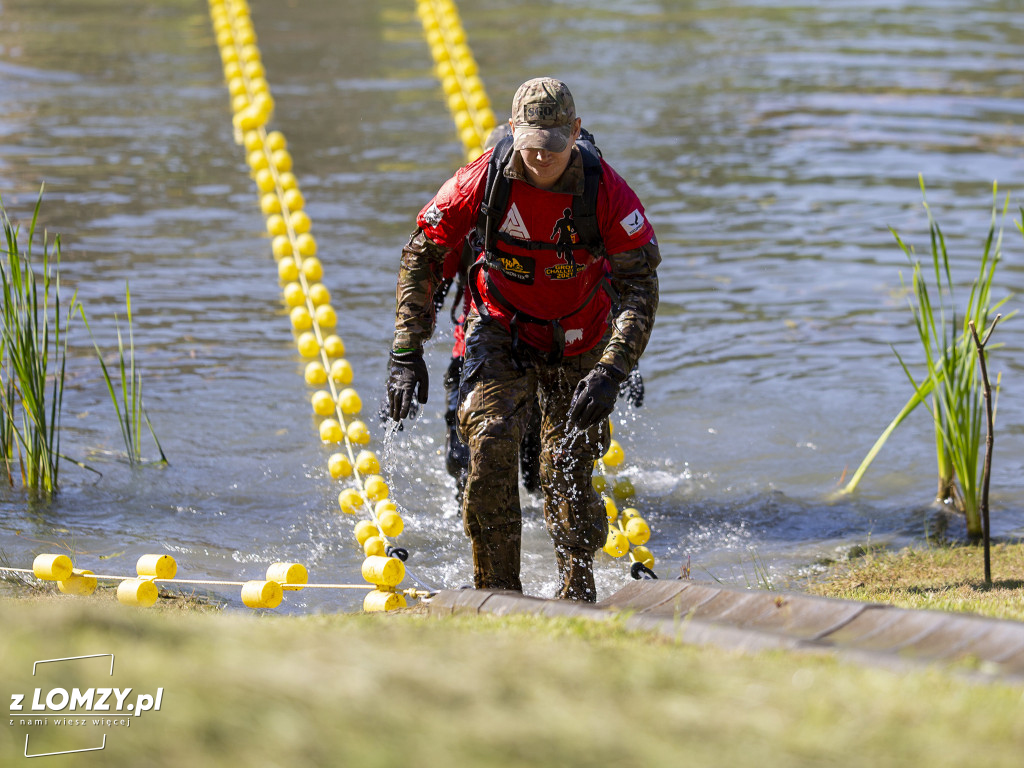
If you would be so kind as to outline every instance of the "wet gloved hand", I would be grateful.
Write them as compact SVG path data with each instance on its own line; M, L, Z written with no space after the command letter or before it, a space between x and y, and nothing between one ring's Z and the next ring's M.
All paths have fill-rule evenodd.
M571 432L576 431L584 431L608 418L613 411L621 382L620 378L603 366L599 364L578 383L569 406L567 418L567 430Z
M379 421L383 424L391 422L390 413L390 403L388 395L386 391L378 405L377 414ZM408 419L415 419L418 414L419 405L414 399L409 407ZM404 424L401 422L397 422L397 430L400 431L404 430Z
M625 398L627 402L638 408L643 406L645 391L645 386L638 367L639 366L635 366L626 379L620 386L619 395Z
M414 398L424 405L428 398L428 373L421 349L391 353L390 371L387 382L389 417L396 422L415 414Z

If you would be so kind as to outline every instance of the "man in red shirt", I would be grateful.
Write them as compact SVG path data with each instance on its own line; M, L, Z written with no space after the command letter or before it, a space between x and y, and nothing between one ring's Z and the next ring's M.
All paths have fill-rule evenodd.
M519 446L536 397L541 409L541 481L546 525L554 543L563 598L594 601L593 556L606 540L608 519L591 482L594 462L608 446L608 422L620 387L647 346L658 302L657 268L661 259L654 233L635 194L615 171L584 144L576 145L582 126L567 86L554 78L537 78L522 84L512 102L511 136L456 173L417 216L418 227L403 251L397 289L396 326L388 386L389 416L396 421L408 417L413 398L426 403L428 379L422 348L436 324L433 294L442 278L445 262L459 252L467 235L475 229L480 253L468 276L473 305L466 323L458 428L470 451L470 465L463 497L463 521L472 543L476 588L520 590L521 513L518 492Z

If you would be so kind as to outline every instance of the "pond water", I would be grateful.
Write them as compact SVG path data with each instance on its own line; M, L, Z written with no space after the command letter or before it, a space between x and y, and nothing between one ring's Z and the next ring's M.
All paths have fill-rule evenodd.
M835 501L833 493L911 394L892 345L914 366L921 358L900 277L910 272L889 225L927 257L927 226L917 174L948 240L958 284L969 284L988 228L994 180L1012 197L995 295L1024 291L1024 240L1012 221L1024 199L1024 25L1016 2L667 2L494 0L462 7L464 27L499 118L520 81L544 73L565 79L607 158L643 199L662 245L661 304L652 342L642 362L647 403L615 417L638 507L650 519L658 573L671 578L688 563L694 576L736 584L793 583L816 561L859 543L903 544L934 530L934 449L929 416L921 410L898 430L853 496ZM276 559L304 562L316 582L358 582L362 555L351 536L353 518L341 516L295 348L253 182L232 133L230 105L206 3L196 0L4 0L0 6L0 193L11 218L25 225L44 182L41 227L63 239L63 288L76 291L102 347L116 350L115 314L123 315L125 284L130 284L145 404L171 465L130 468L88 335L79 322L71 333L62 449L103 473L101 477L65 463L58 496L49 503L30 502L18 488L0 488L0 548L9 565L27 567L35 553L70 547L79 566L127 574L143 552L173 553L183 578L258 579ZM383 393L399 253L420 207L463 160L412 2L250 2L276 113L270 125L287 136L360 394L370 411ZM444 322L428 351L433 389L423 415L387 447L386 471L405 516L410 568L432 585L456 587L471 580L469 552L443 463L442 376L451 346ZM998 330L990 367L1002 373L992 485L992 526L999 537L1024 534L1024 324L1015 318ZM554 593L554 564L537 500L525 494L524 584L529 594ZM287 597L282 612L355 610L359 594L308 590ZM626 565L602 555L597 570L602 597L626 583ZM240 606L235 589L216 593Z

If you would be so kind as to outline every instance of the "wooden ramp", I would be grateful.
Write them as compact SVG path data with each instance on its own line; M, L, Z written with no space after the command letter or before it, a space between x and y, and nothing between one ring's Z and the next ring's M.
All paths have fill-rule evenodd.
M482 613L501 615L519 613L598 620L618 619L626 628L658 633L683 643L752 651L776 649L833 654L883 666L967 662L961 668L984 678L1024 683L1024 623L935 611L908 610L881 604L839 600L788 592L743 590L704 582L677 580L633 580L619 591L595 605L530 597L511 592L476 590L441 591L427 603L431 614Z

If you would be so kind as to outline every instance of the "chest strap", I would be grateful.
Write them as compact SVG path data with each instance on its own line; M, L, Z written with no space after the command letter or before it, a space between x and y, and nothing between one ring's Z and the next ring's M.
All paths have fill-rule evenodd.
M510 333L512 344L512 359L518 371L523 372L518 326L521 322L550 327L552 332L552 346L546 359L547 365L557 365L563 360L565 347L565 333L560 321L581 311L596 295L599 290L604 289L612 299L613 305L617 304L617 295L606 276L597 282L578 307L560 317L552 319L541 319L517 308L505 298L489 275L489 267L500 265L491 257L485 254L469 268L468 277L469 287L478 312L484 319L491 316L479 292L477 281L478 273L483 270L489 296L498 304L511 314L510 321Z

